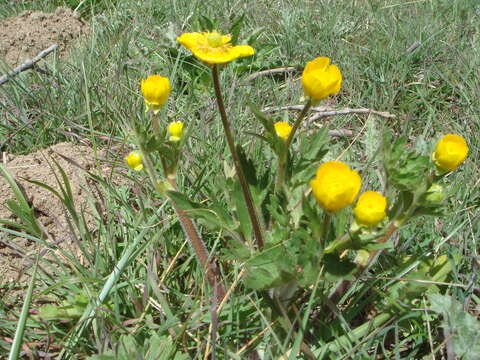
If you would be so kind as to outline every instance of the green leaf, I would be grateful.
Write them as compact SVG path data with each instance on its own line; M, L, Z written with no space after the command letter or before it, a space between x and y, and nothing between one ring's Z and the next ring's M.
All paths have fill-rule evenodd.
M448 295L434 294L429 294L428 298L431 304L431 310L439 314L443 315L442 327L447 330L448 333L452 335L453 346L455 354L458 358L469 360L480 359L480 322L472 315L464 311L461 303L454 298Z
M252 103L249 103L248 105L250 109L254 114L255 116L265 128L266 132L272 135L275 135L274 124L271 118L270 118L266 115Z
M313 136L307 137L303 137L300 145L300 149L299 153L301 154L302 158L311 162L319 162L328 151L327 145L329 142L328 130L328 126L323 126L320 130L314 133Z
M239 222L240 231L249 243L252 239L253 228L252 226L249 214L245 201L243 193L239 182L234 180L233 189L233 198L235 205L236 214Z
M199 16L197 19L199 26L200 30L203 31L212 31L217 29L217 27L213 21L208 17L204 15L199 15Z
M237 145L236 148L237 153L239 157L242 168L249 184L256 186L258 183L255 164L252 160L248 158L240 145Z
M236 19L233 23L229 30L229 34L231 35L231 43L233 44L237 44L237 43L241 29L243 25L244 17L245 19L245 15L244 13Z
M232 237L228 239L226 243L228 249L224 249L222 258L225 260L235 260L241 263L246 261L251 257L251 252L247 246L240 240Z
M247 263L246 261L247 273L244 279L244 282L246 286L252 289L259 290L268 289L282 285L294 279L295 265L285 248L280 245L276 245L257 253Z
M429 169L431 164L430 157L420 153L414 148L409 148L407 144L407 138L402 136L393 141L391 133L386 132L383 142L383 151L384 163L388 181L390 183L400 190L405 191L414 191L422 184L426 182Z
M198 203L189 200L185 194L175 191L167 191L168 197L181 209L188 213L187 215L198 219L202 219L209 228L216 229L224 229L230 232L232 231L233 220L223 218L220 216L213 210Z
M323 256L322 261L325 267L326 277L331 280L344 279L353 279L353 276L352 276L356 269L356 265L348 259L342 259L336 254L327 254Z

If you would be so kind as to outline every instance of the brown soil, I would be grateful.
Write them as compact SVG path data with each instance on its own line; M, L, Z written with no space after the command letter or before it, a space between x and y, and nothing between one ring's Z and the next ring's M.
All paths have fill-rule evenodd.
M13 67L21 64L27 60L32 58L40 52L55 43L59 44L58 52L60 56L65 56L71 47L77 39L88 32L90 26L81 20L78 14L67 8L59 7L52 13L45 13L37 11L26 11L15 17L8 18L0 21L0 60L2 59L9 65Z
M92 190L91 181L86 178L85 173L81 168L94 170L95 162L93 150L89 147L67 143L59 143L49 148L31 154L11 157L6 162L6 167L24 189L28 199L35 210L38 220L48 235L47 243L53 243L60 248L68 250L69 253L78 255L78 249L72 231L68 228L66 218L67 212L60 200L47 190L25 180L32 180L46 184L59 191L60 188L56 180L55 173L61 180L61 176L52 159L58 162L65 172L71 185L76 211L85 215L88 228L94 229L96 223L87 199L95 201L98 197L96 191ZM11 284L18 281L19 271L24 269L32 260L38 249L47 249L40 244L20 237L13 239L0 232L0 290L3 284ZM13 193L4 178L0 176L0 218L12 221L18 221L5 206L8 199L13 199ZM111 167L104 165L100 168L107 178ZM75 164L66 160L58 154L72 160Z

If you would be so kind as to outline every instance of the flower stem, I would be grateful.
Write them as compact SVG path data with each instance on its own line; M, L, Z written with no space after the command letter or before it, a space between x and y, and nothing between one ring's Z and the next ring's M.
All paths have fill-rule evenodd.
M303 120L310 109L312 105L312 103L311 99L309 99L303 108L296 120L290 133L289 137L287 138L286 145L286 151L288 155L289 147L297 130L300 126Z
M179 220L183 230L195 252L198 259L203 267L207 280L212 288L216 289L217 301L221 302L226 293L225 289L221 280L220 274L214 259L210 259L207 249L193 221L186 215L185 211L181 209L172 201L173 208ZM135 125L132 123L132 129L134 129L139 148L142 154L142 161L154 188L157 189L158 179L150 154L140 142L140 138L135 129ZM168 171L166 163L162 156L161 161L165 176L170 184L175 190L177 189L175 175L169 174L166 172Z
M172 201L172 205L184 232L187 236L196 254L196 255L202 266L210 286L216 290L217 300L220 303L226 295L226 291L221 280L221 276L215 260L214 258L210 258L208 252L195 224L185 211L178 207L175 202ZM175 176L168 176L167 179L171 186L177 191L177 185L175 180Z
M242 190L249 215L251 220L254 233L257 243L259 249L263 248L264 244L263 236L257 212L255 208L245 175L235 145L232 132L228 120L222 96L217 65L212 65L212 73L215 93L222 122L228 145L233 158L236 171Z
M292 128L292 130L284 144L284 148L281 154L279 155L278 160L277 176L276 179L275 190L278 192L283 186L285 182L286 166L289 150L290 145L293 139L295 133L300 126L302 122L312 105L310 98L303 108L296 120Z
M283 186L285 182L286 165L287 159L287 153L283 153L279 155L278 160L277 176L276 179L275 189L278 193Z
M327 240L329 233L332 216L333 215L329 212L325 212L322 225L321 234L321 238L320 240L324 248L327 241Z

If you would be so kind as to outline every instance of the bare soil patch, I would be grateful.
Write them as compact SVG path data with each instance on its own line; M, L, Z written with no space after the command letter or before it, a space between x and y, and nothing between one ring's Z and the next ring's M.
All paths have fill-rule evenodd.
M10 66L15 67L32 58L40 52L55 43L59 45L58 52L61 57L67 55L69 50L80 37L86 34L89 30L88 24L81 20L79 14L67 8L59 7L52 13L45 13L37 11L26 11L15 17L8 18L0 21L0 58Z
M93 148L64 142L30 154L10 157L6 163L6 167L24 189L30 203L36 211L37 219L49 235L48 243L53 243L60 248L68 250L70 254L78 254L78 248L71 230L68 226L67 221L68 214L62 202L48 190L26 180L32 180L45 184L60 192L60 187L56 179L55 174L63 184L59 171L52 160L56 161L66 173L72 190L76 211L85 215L88 229L94 229L97 224L88 200L96 201L98 194L91 185L91 181L82 169L92 170L95 165L95 158ZM0 233L0 285L17 283L19 273L32 259L32 254L36 254L39 248L46 248L40 244L21 237L12 238ZM0 177L0 218L16 222L19 222L6 207L7 200L15 198L10 187L3 177ZM101 170L105 178L109 177L111 166L104 161L101 166ZM115 182L120 181L118 174L114 179ZM102 158L102 154L97 154Z

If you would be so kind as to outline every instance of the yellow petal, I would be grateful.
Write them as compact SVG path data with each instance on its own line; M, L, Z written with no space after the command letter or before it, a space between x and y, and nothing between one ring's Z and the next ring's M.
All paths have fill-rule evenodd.
M214 31L215 32L193 33L186 33L176 38L181 44L191 51L195 57L208 64L217 64L226 63L236 59L236 58L253 55L255 52L253 48L245 45L237 46L230 45L231 35L224 35Z
M359 191L361 186L361 179L357 172L351 169L344 163L336 161L331 161L323 164L317 169L316 178L310 182L313 193L320 206L329 211L337 211L347 206L352 203Z
M307 64L304 69L304 72L308 72L316 70L320 70L323 71L327 68L330 63L330 59L327 57L319 57L315 59L307 63Z
M433 154L433 158L437 167L441 170L446 171L453 171L464 162L468 154L469 150L468 145L463 137L455 134L446 134L443 138L439 140L436 146L435 151Z
M385 197L379 193L374 191L367 191L361 194L353 211L358 224L369 226L373 226L377 224L385 218L386 216L387 201Z
M178 37L177 38L176 40L185 47L190 50L192 48L198 46L199 43L206 42L205 37L202 33L194 32L192 33L185 33Z

